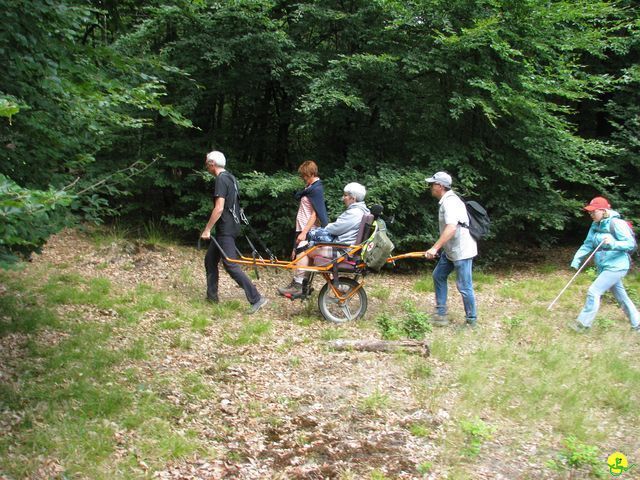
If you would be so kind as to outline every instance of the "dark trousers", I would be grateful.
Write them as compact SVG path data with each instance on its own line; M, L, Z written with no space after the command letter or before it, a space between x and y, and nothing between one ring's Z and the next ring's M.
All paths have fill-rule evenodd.
M240 265L229 262L223 258L221 253L212 239L205 257L205 267L207 283L207 298L217 300L219 279L218 265L221 259L225 270L231 277L244 291L247 299L252 305L259 301L261 297L255 286L244 272ZM238 259L235 242L235 237L226 235L217 235L215 239L229 258Z

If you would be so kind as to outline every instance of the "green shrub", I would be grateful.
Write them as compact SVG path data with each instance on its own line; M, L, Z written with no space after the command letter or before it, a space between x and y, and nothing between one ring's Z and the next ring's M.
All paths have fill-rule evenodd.
M388 313L384 312L376 317L376 323L383 339L388 340L396 340L400 338L402 334L401 329L397 322L394 318L390 317Z
M476 457L480 452L480 448L485 441L491 438L494 431L494 428L488 425L478 417L467 420L460 420L460 426L465 436L466 442L466 446L464 453L469 456Z
M376 319L376 323L383 339L388 340L396 340L402 338L406 338L418 340L423 340L426 334L433 331L427 314L418 310L412 302L407 301L402 304L404 312L400 318L391 317L387 312L380 314Z
M403 307L406 313L403 318L402 325L402 330L407 337L411 339L420 340L424 339L426 333L430 333L432 330L431 324L429 322L429 316L425 313L418 310L412 302L407 301L403 303Z
M547 466L557 471L561 471L566 470L570 472L570 478L573 478L573 474L578 470L587 469L598 478L604 478L602 467L602 461L597 447L580 442L575 436L568 436L563 443L563 447L558 454L557 460L552 460L548 462Z

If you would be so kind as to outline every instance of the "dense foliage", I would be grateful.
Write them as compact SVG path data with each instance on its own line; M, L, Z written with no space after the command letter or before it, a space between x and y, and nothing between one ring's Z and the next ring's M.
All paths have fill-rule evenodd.
M640 213L640 188L631 180L640 177L638 85L639 7L629 0L616 2L585 0L345 0L246 0L227 2L177 0L45 2L33 6L21 0L0 0L9 27L0 33L0 54L4 64L14 66L0 81L0 109L15 116L0 127L0 171L25 188L60 188L79 176L87 184L138 161L159 160L132 184L92 193L94 202L83 211L93 216L120 213L141 219L161 219L195 236L210 211L209 177L201 171L205 153L214 147L226 152L230 169L242 179L243 201L253 222L280 251L287 251L295 207L291 194L299 186L294 169L305 159L316 159L326 184L331 218L340 213L339 191L347 181L360 181L369 188L369 203L381 202L396 221L391 227L399 249L422 245L435 237L435 202L427 196L422 179L440 168L451 172L461 193L478 198L492 214L498 239L551 242L575 226L578 206L595 194L605 194L631 218Z
M103 195L127 194L114 179L123 176L118 162L100 155L110 150L121 136L153 124L155 115L162 115L183 126L192 125L173 109L162 104L161 97L167 93L163 81L150 73L148 61L126 56L109 43L108 35L96 36L96 32L104 31L105 12L88 2L30 2L23 0L2 0L0 4L5 27L0 32L0 62L6 66L0 79L0 116L8 119L0 124L0 173L4 174L0 196L3 219L7 224L2 237L2 248L14 253L27 253L40 244L62 224L52 221L48 212L58 207L73 205L73 209L94 220L110 213ZM132 152L123 162L129 165L152 159L144 152Z

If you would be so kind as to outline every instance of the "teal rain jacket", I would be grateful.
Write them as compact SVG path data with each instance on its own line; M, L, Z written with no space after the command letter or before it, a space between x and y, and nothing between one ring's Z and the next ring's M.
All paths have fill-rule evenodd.
M630 262L629 253L633 251L636 245L633 233L626 221L620 218L620 213L609 209L609 218L604 218L599 222L593 222L585 240L574 256L570 266L577 269L581 264L600 243L604 238L608 237L613 239L612 243L603 245L594 255L594 259L598 274L604 270L615 271L629 270L630 266ZM612 221L615 235L611 236L611 223Z

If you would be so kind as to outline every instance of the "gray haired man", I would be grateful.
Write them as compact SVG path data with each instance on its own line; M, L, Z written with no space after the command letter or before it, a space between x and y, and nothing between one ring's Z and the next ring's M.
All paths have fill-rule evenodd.
M205 257L205 265L207 285L207 299L214 303L218 303L218 286L219 280L218 263L222 260L224 268L231 277L244 291L247 299L251 306L248 313L253 314L263 307L269 300L265 297L261 296L254 285L238 264L228 261L227 258L234 259L238 258L235 240L240 233L240 213L238 183L234 176L225 169L226 159L222 152L214 151L207 154L205 164L206 168L215 178L213 197L214 206L209 219L200 237L205 240L211 239L211 230L216 227L215 240L225 253L226 259L222 254L215 242L211 242Z

